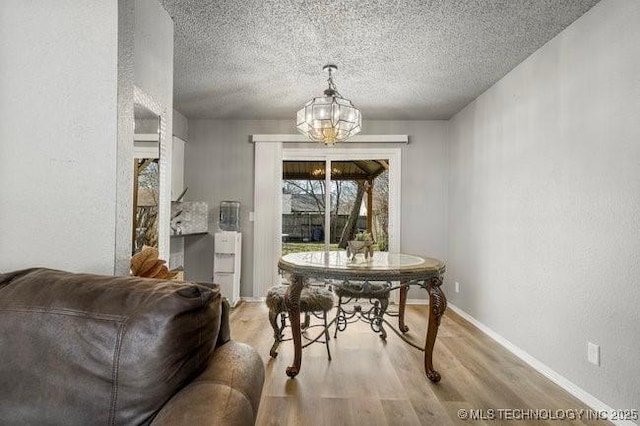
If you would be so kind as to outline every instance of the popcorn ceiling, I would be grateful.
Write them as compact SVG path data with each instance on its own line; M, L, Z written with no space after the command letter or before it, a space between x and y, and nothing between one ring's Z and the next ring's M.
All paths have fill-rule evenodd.
M365 0L232 0L214 1L192 0L161 0L175 24L174 75L174 100L176 108L189 118L244 119L294 119L295 112L312 97L321 95L326 86L326 75L321 68L327 63L335 63L339 67L334 80L341 94L362 110L364 119L388 119L403 120L448 119L596 4L598 0Z

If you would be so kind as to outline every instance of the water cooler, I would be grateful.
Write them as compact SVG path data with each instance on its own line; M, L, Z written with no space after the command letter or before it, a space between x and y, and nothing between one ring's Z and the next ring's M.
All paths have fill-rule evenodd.
M239 231L239 213L240 203L233 201L223 201L220 206L220 214L219 231L215 233L214 240L214 283L219 284L221 289L222 295L228 299L231 306L235 306L240 299L241 257L241 249L242 235Z

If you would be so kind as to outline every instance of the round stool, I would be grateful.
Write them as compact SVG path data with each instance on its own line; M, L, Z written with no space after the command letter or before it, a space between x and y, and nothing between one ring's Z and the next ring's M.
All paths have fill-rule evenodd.
M356 321L359 318L369 323L374 332L378 333L383 340L386 340L387 333L383 326L383 318L388 306L391 286L391 282L365 282L345 282L334 286L334 290L338 298L338 303L336 317L336 326L334 337L336 339L338 331L344 331L348 322ZM364 311L360 305L356 305L353 310L348 311L344 309L344 304L354 300L356 301L360 299L369 299L372 305L369 310Z
M327 349L328 359L331 360L331 356L328 342L329 338L327 319L327 312L333 308L333 294L329 290L319 287L303 287L300 298L300 312L305 314L305 326L309 329L309 313L317 317L322 312L323 325L324 331L315 339L310 343L317 341L325 344ZM286 323L287 309L284 300L288 285L278 285L270 288L267 293L266 299L266 303L269 309L269 319L274 332L274 342L270 351L270 356L274 359L277 355L277 348L281 342L290 339L283 339L283 333ZM317 340L323 333L325 337L324 341ZM280 326L277 319L280 315Z

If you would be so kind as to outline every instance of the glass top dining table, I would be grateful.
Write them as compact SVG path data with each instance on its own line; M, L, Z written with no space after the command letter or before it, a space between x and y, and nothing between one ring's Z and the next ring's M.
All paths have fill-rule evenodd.
M300 294L305 283L309 278L337 280L338 284L353 281L371 281L398 282L400 293L398 322L399 330L405 334L409 329L404 323L404 314L408 289L412 286L418 286L428 291L430 301L427 334L424 349L425 355L424 360L425 372L428 378L434 382L438 382L442 376L433 368L432 357L433 349L442 315L446 309L446 298L440 287L446 264L440 260L433 258L401 253L375 252L368 259L360 256L351 257L344 251L312 251L287 254L280 259L278 266L281 272L289 274L291 283L285 296L291 325L294 348L294 364L288 367L286 372L289 377L295 377L300 371L302 346L300 324Z

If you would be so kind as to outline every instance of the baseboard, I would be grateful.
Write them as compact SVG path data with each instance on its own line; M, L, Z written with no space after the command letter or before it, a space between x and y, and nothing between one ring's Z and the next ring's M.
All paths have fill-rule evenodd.
M429 300L427 299L408 299L406 304L417 305L428 305ZM242 297L241 296L240 301L245 302L263 302L265 301L265 297Z
M428 305L429 301L428 299L408 299L406 304L419 305ZM242 297L241 296L240 301L247 302L263 302L265 301L265 297Z
M603 411L610 413L617 411L612 408L555 371L512 343L502 336L453 304L449 303L448 307L506 349L543 375L558 385L591 408L596 411ZM639 426L631 421L610 421L617 426Z
M265 297L242 297L239 299L243 302L263 302L265 301Z

